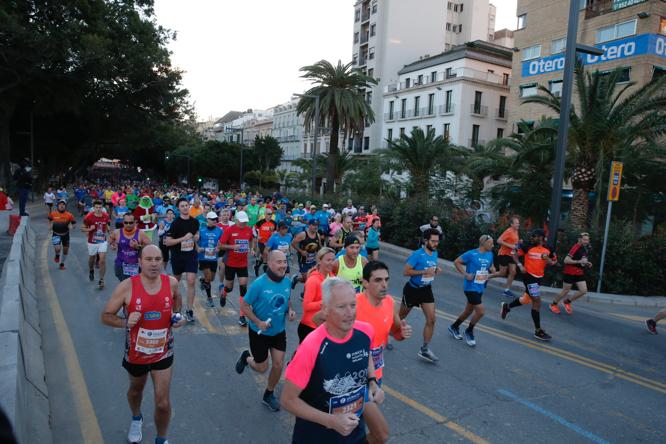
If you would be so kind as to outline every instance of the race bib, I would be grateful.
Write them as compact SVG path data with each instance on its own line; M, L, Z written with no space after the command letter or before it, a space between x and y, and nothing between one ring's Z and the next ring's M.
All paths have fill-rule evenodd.
M62 241L61 242L61 237L56 235L53 235L52 238L52 243L55 247L55 245L60 245Z
M126 276L134 276L138 274L139 274L139 265L138 263L134 264L129 264L123 263L122 266L123 274Z
M282 244L278 246L278 250L286 254L288 254L289 250L289 245L287 244Z
M374 365L375 370L377 370L384 367L383 350L383 346L378 346L380 347L373 348L370 350Z
M204 253L204 257L205 259L214 260L218 257L216 255L215 248L213 247L208 247L210 248L205 248Z
M540 295L540 285L537 283L532 283L527 285L527 289L530 296L533 297L539 297Z
M186 252L193 251L194 247L194 239L189 239L187 240L183 240L181 243L181 250L182 252Z
M147 224L148 223L151 221L151 216L149 215L144 215L140 217L140 218L142 222Z
M93 243L99 244L97 243L102 243L106 242L106 234L105 232L101 230L97 230L93 236Z
M331 397L329 401L329 414L335 414L354 413L360 417L363 411L366 386L363 385L352 391L342 395Z
M249 250L249 240L245 239L236 239L234 243L234 252L239 253L247 253Z
M166 344L168 329L148 330L150 329L139 328L139 330L135 346L135 351L147 354L158 354L163 352Z
M484 270L478 270L475 275L474 282L476 284L484 284L487 282L488 278L489 275L488 270L482 269Z

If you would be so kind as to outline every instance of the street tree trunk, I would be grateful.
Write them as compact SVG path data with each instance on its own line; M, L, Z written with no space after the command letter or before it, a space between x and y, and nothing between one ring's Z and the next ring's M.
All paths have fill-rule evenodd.
M589 189L575 188L573 190L573 197L571 207L571 212L570 219L572 227L576 230L583 230L587 228L588 222L589 194Z
M327 186L328 190L333 190L335 181L337 180L339 172L337 170L339 151L338 147L339 135L339 121L338 116L334 113L331 118L331 130L329 152L327 159L326 178ZM322 146L321 139L320 141L320 146Z

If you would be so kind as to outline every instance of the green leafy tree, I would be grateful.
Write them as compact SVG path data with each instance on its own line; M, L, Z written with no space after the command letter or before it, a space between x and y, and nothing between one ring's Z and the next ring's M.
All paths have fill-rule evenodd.
M283 154L283 150L276 139L271 136L265 136L261 137L257 136L255 139L254 144L251 150L251 160L255 165L259 167L259 171L265 172L273 170L279 166Z
M321 60L315 64L302 67L300 71L304 73L301 77L311 81L314 85L305 94L320 97L320 128L326 127L330 128L330 145L326 173L327 184L334 184L341 174L337 169L339 152L338 146L340 130L346 135L363 129L366 121L374 122L375 117L372 109L361 90L377 84L376 80L353 68L351 63L343 64L339 60L336 66L325 60ZM316 108L316 100L311 97L302 97L297 106L298 115L304 115L307 129L311 128L314 120Z

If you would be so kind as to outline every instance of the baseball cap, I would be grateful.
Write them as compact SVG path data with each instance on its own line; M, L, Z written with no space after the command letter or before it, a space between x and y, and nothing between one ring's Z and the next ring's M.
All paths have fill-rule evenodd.
M325 204L322 205L323 208L329 208L329 205L325 203Z
M218 219L218 214L213 211L211 211L207 213L206 218L209 219Z
M59 203L67 204L67 201L65 199L61 199L56 203L61 204Z
M240 211L236 213L236 218L238 222L248 222L249 220L247 213L243 211Z
M309 225L318 225L318 221L315 219L309 219Z
M357 244L361 245L359 240L356 236L350 235L345 238L344 245L346 247L350 245Z
M284 228L288 228L288 226L285 221L281 221L277 224L277 228L280 229Z
M316 205L312 205L309 207L312 211L312 209L316 209L317 208Z

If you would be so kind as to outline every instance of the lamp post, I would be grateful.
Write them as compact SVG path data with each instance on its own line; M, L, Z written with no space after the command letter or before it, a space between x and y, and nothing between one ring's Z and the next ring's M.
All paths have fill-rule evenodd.
M165 156L166 161L167 159L168 161L170 157L176 158L177 157L186 158L187 160L187 185L189 185L190 169L190 164L192 157L188 155L178 154L170 154Z
M576 43L579 17L579 0L570 0L564 71L556 150L556 155L549 218L549 243L555 250L557 243L557 235L560 219L562 190L568 135L575 65L577 60L577 52L595 55L603 55L603 50L590 46Z
M306 94L294 94L294 96L299 97L306 97L315 99L314 134L314 143L312 151L312 195L314 196L316 192L316 150L317 146L319 129L320 111L320 98L318 95Z

